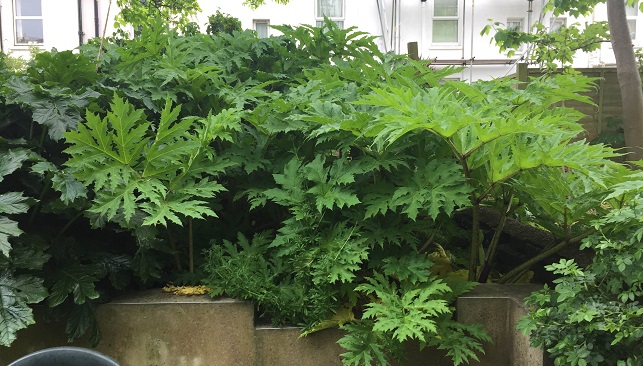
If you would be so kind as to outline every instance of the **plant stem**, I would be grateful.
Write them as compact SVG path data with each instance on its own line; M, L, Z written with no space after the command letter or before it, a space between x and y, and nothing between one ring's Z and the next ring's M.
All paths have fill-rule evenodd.
M56 236L56 238L58 238L62 236L76 220L83 216L84 212L85 211L80 211L82 212L77 213L73 218L66 223L64 227L60 230Z
M474 203L472 210L473 217L472 228L471 246L470 259L468 281L475 281L477 278L477 273L478 261L480 242L480 205L477 200L474 194L471 199Z
M39 212L41 207L41 203L44 196L48 190L49 188L49 184L45 184L42 189L39 195L38 200L32 211L27 224L27 227L31 227L34 221L36 216Z
M482 283L486 283L490 273L495 257L500 238L504 228L508 214L511 209L511 205L513 197L513 194L509 194L509 197L505 199L504 206L495 232L493 236L487 253L485 259L485 261L482 267L481 272L478 278L478 282Z
M188 224L189 234L189 271L190 273L194 273L194 255L193 234L193 229L192 218L189 218Z
M106 30L108 22L110 12L112 3L112 0L110 0L107 11L103 33L101 39L97 57L96 62L96 70L98 73L99 69L99 64L104 44L104 42L106 34Z
M174 254L175 264L177 271L182 272L182 267L180 259L175 240L174 240L170 229L169 226L166 228L168 237L172 250Z
M502 277L496 282L501 283L506 283L518 276L528 269L533 265L542 260L558 252L563 249L567 246L571 244L578 244L581 240L595 232L591 229L569 240L564 240L548 249L541 251L539 254L524 262L510 271Z

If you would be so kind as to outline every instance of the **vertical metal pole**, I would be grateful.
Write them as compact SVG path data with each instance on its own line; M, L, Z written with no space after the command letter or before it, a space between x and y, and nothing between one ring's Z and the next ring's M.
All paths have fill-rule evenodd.
M82 0L78 0L77 2L78 20L78 30L79 42L79 46L83 45L84 38L83 25L83 15Z

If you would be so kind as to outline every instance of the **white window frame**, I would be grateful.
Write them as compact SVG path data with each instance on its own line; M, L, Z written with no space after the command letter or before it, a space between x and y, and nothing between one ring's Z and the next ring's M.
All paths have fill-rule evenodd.
M44 45L44 37L45 39L44 30L44 22L42 12L42 0L38 0L40 1L41 14L38 16L25 16L17 14L17 0L12 0L13 10L13 30L14 46L29 46L33 45L40 46ZM42 42L19 42L18 35L18 30L19 28L17 24L21 20L38 20L41 22L43 29Z
M628 29L630 30L630 34L633 42L637 42L637 32L638 25L637 18L638 20L639 10L637 6L635 6L631 7L626 5L626 14ZM635 14L630 14L633 10ZM633 22L633 26L629 25L632 24L629 22ZM634 28L633 30L631 29Z
M431 17L431 45L432 49L457 49L462 47L463 34L462 30L463 14L464 14L463 1L461 0L457 0L457 16L435 16L435 3L430 7ZM433 32L434 22L441 20L457 20L457 27L456 25L457 32L457 42L435 42L433 39Z
M271 35L270 20L268 19L253 19L253 28L257 34L259 38L269 38ZM266 26L266 37L259 37L259 33L257 29L257 24L265 24Z
M565 17L552 17L550 20L550 25L549 32L552 33L558 31L562 26L566 27L567 25L567 18ZM557 26L556 27L556 28L553 27Z
M518 31L521 32L525 32L525 18L517 17L508 17L506 23L506 27L509 31L510 25L509 27L510 23L520 23L520 25ZM515 49L516 52L520 52L524 51L524 44L520 44L519 48Z
M342 0L341 9L341 16L337 17L327 17L328 19L333 21L337 24L340 29L344 29L344 25L346 6L346 2L350 0ZM319 5L320 1L325 1L323 0L315 0L315 15L316 27L322 27L324 20L324 15L320 14L319 10L320 6Z

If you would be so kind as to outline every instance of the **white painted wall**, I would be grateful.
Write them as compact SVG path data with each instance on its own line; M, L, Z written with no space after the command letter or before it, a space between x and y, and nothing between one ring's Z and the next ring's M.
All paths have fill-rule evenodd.
M460 0L460 36L458 44L443 45L432 43L433 0L423 2L419 0L400 0L399 49L405 54L407 42L418 42L420 55L425 59L450 60L474 60L473 67L469 66L456 76L464 80L486 79L503 76L515 72L514 64L506 55L499 52L497 47L490 43L492 36L481 36L480 32L488 24L490 19L504 23L510 18L522 18L527 28L529 2L525 0ZM219 10L239 18L244 28L253 28L254 20L269 20L271 25L292 24L314 24L318 19L315 8L316 0L293 0L286 6L269 2L255 10L242 5L243 0L204 0L200 2L203 11L195 19L204 31L208 16ZM60 50L73 49L79 45L78 28L78 0L42 0L43 13L44 43L41 47L48 50L55 47ZM381 25L377 0L345 0L344 27L355 27L378 37L377 42L381 49L391 49L392 17L393 0L379 0L384 9L385 29ZM107 35L113 32L113 19L118 10L114 3L108 20L107 11L110 0L81 0L84 41L95 36L95 25L94 3L98 4L99 34L107 23ZM0 0L3 52L16 55L27 54L27 46L14 44L13 0ZM613 64L614 58L610 44L604 44L599 51L589 54L578 54L573 64L577 67L590 67ZM567 18L567 23L606 20L606 7L599 5L591 17L580 19ZM532 23L541 18L541 8L547 0L533 0ZM643 17L639 16L635 46L643 46ZM541 21L548 26L552 15L543 13ZM276 35L280 33L273 29L269 34ZM497 65L481 65L497 61ZM521 57L518 52L512 59ZM388 31L388 37L383 37Z

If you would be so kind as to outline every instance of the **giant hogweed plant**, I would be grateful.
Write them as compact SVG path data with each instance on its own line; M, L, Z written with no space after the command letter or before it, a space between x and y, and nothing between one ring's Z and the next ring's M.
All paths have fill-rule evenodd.
M95 102L98 94L95 90L97 77L88 59L66 51L37 54L25 70L11 73L0 67L1 88L0 141L2 179L0 185L2 200L2 251L0 258L2 301L0 308L0 345L9 346L15 338L17 331L35 322L29 305L46 300L55 317L66 319L69 338L75 338L89 331L94 342L101 336L93 319L93 308L100 295L96 284L101 281L113 288L122 288L128 280L129 256L124 245L119 253L104 247L104 241L86 234L90 227L81 215L86 206L84 198L87 190L62 167L62 134L81 120L81 109ZM104 237L110 238L114 233L106 229Z
M211 201L225 188L214 179L233 163L217 156L216 151L209 146L217 139L225 139L229 132L240 128L238 111L231 109L203 118L190 117L179 120L180 107L172 108L169 99L162 111L158 124L154 126L146 120L143 110L138 110L126 101L116 97L111 105L111 110L103 120L96 114L88 113L84 124L65 135L70 147L64 150L72 156L66 163L76 178L97 193L88 211L109 221L117 218L126 228L134 224L133 218L138 210L143 217L142 225L158 225L167 226L168 221L180 226L187 221L191 227L193 219L217 216L211 208ZM190 238L190 272L194 271L192 238ZM177 257L177 267L181 268L180 261Z
M584 79L559 78L534 80L525 91L512 89L509 82L439 84L453 69L433 70L399 56L381 55L369 37L360 37L353 29L339 30L331 21L323 32L311 27L280 29L286 35L259 41L251 32L185 37L163 27L143 28L138 38L107 43L97 76L77 91L100 90L101 96L90 101L84 123L64 125L70 157L66 166L58 143L53 165L38 165L37 172L48 182L58 175L56 187L73 188L57 207L82 213L96 228L130 230L136 239L135 248L118 248L107 263L87 257L81 246L67 239L49 247L56 259L45 266L46 283L59 294L74 294L73 299L56 294L50 305L80 304L69 333L75 337L89 328L97 281L105 277L121 287L128 282L119 275L127 267L143 282L166 276L166 253L176 254L174 269L181 268L183 247L171 243L187 240L195 252L212 238L212 248L203 256L193 255L195 268L202 262L214 294L222 293L255 301L261 311L277 323L299 323L313 331L333 322L350 331L340 344L347 350L343 362L352 365L389 362L409 338L444 349L459 364L474 358L486 336L478 327L455 324L449 303L473 285L453 278L437 278L427 255L435 243L456 251L451 243L459 234L452 215L470 212L473 218L471 276L478 280L491 270L498 243L495 233L490 239L476 218L484 206L500 211L504 217L521 217L546 227L561 238L561 246L572 244L585 232L587 220L600 211L600 190L614 179L617 166L604 159L614 154L605 148L572 141L579 131L577 114L556 102L580 97L576 95L590 84ZM33 100L12 100L12 106L28 116ZM36 128L34 135L47 142L54 136ZM95 57L96 46L85 46L83 54ZM80 54L74 62L92 64ZM50 276L51 269L66 268L55 276ZM34 81L23 78L34 91ZM555 192L546 193L553 180Z
M348 59L332 58L333 64L304 71L308 79L255 108L247 117L254 140L262 142L257 153L266 163L251 173L263 182L258 186L245 183L237 199L247 198L254 212L268 212L279 219L254 239L245 234L236 241L215 242L205 266L215 294L225 293L257 301L261 312L281 323L286 315L314 331L329 317L350 331L339 343L349 351L344 356L344 364L387 364L404 340L413 339L445 349L457 365L474 357L484 336L474 328L458 328L444 302L471 287L465 283L439 280L427 273L431 266L424 252L436 237L448 241L446 230L454 211L471 211L472 223L469 279L484 281L490 276L506 218L520 216L549 229L561 241L505 276L501 281L512 280L536 262L589 235L588 221L601 212L600 201L605 187L618 179L620 167L606 159L616 155L608 148L574 141L582 130L577 123L580 113L559 105L562 100L587 100L578 94L590 87L590 79L562 77L534 79L524 92L511 87L511 82L447 83L443 87L439 81L451 70L433 71L420 64L371 53L354 52ZM502 216L491 238L484 238L480 217L483 206L500 211ZM414 276L403 275L405 267L418 269ZM327 298L337 299L335 306L328 306Z

